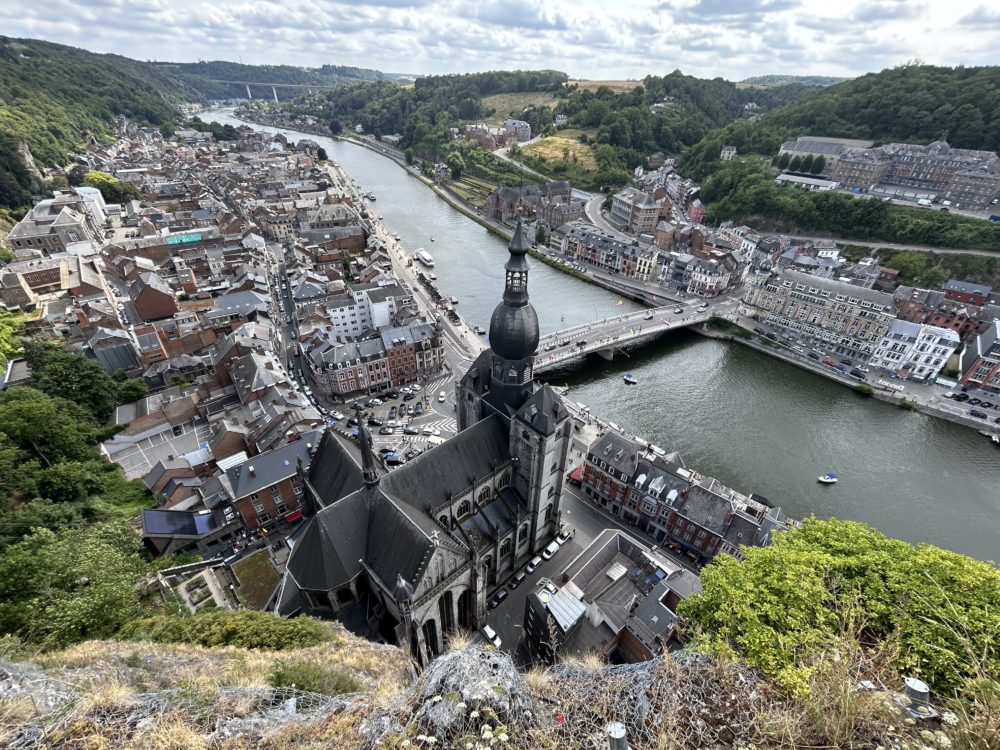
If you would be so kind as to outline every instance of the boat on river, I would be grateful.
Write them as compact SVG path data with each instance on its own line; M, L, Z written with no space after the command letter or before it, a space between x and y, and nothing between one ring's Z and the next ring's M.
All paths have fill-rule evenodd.
M624 374L624 383L627 385L634 385L638 383L638 381L631 372Z
M838 479L838 475L834 473L825 473L827 474L820 475L817 480L819 483L826 484L832 484L837 483Z
M450 299L450 301L453 305L458 304L459 300L456 296L452 296L448 299Z
M415 258L426 267L433 268L435 264L433 257L431 255L421 248L415 252Z

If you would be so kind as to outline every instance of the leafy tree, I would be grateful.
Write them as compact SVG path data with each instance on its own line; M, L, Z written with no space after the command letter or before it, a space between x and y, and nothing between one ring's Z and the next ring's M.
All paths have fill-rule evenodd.
M73 401L89 410L99 422L104 422L111 414L117 402L115 383L97 362L82 355L59 352L48 354L39 370L33 372L35 386L40 390L53 396L59 396Z
M109 173L98 171L89 171L84 178L84 184L99 189L106 202L111 203L122 203L132 200L142 200L142 195L135 186L118 181Z
M546 242L546 234L544 226L539 224L536 229L535 239L536 243L543 244Z
M451 173L452 178L457 180L461 178L463 170L465 169L466 165L465 161L461 154L458 150L454 150L449 152L445 160L445 162Z
M412 165L414 162L414 153L412 147L407 147L404 152L405 160L407 165Z
M791 159L788 166L789 170L793 172L797 172L800 171L802 163L802 158L798 155L794 155Z
M321 147L317 151L317 159L320 161L328 161L328 156L326 150Z
M826 167L826 161L825 157L821 154L815 155L811 170L810 169L811 173L816 174L822 173Z
M339 119L334 119L330 120L329 127L330 130L333 135L340 135L343 131L343 126Z
M75 403L60 397L54 397L33 388L23 387L0 392L0 425L10 441L28 455L36 458L47 467L63 460L84 460L90 456L91 447L96 440L97 433L92 414Z
M790 154L786 152L779 155L776 165L780 170L784 170L788 168L791 158Z
M142 378L135 378L117 384L116 393L117 403L121 404L130 403L144 397L148 392L148 385Z
M812 154L808 154L803 157L801 162L799 166L799 171L805 173L812 173L814 165L814 158Z
M776 677L791 691L804 691L812 658L832 648L845 634L889 648L901 673L918 674L936 690L948 694L968 688L974 678L1000 679L1000 572L990 564L928 545L912 546L858 522L808 519L799 530L778 533L770 547L744 549L745 561L720 556L702 571L703 593L683 601L679 611L699 629L694 644L709 651L733 648L749 663Z
M102 525L84 533L72 529L57 533L41 528L8 549L0 559L0 630L15 634L48 647L60 647L86 639L108 637L143 612L136 583L140 574L149 569L144 561L141 541L126 523Z

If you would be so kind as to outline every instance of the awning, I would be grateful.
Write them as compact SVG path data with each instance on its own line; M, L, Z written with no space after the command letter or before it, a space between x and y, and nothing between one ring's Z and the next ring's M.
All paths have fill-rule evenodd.
M581 464L572 472L570 476L570 480L578 484L582 484L584 466Z

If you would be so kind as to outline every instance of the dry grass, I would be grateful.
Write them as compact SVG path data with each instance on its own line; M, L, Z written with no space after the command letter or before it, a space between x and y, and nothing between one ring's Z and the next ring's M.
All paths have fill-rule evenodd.
M586 90L595 91L602 87L606 87L617 93L625 93L633 90L642 85L642 81L630 80L571 80L567 82L568 86L576 86L581 90Z
M258 610L263 609L280 581L280 577L271 561L267 550L263 550L238 561L231 567L239 583L237 594L241 602L248 608Z
M552 106L556 102L556 98L552 92L534 92L504 93L483 97L482 104L485 111L493 110L495 114L490 117L495 121L501 121L511 115L520 115L526 107Z
M573 139L561 136L551 136L522 147L522 152L529 157L539 157L549 164L566 163L583 170L596 170L597 164L591 147Z

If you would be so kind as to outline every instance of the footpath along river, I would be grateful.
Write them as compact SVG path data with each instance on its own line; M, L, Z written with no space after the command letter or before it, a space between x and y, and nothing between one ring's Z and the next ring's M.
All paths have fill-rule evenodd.
M594 358L546 376L550 383L570 386L568 397L591 406L592 412L667 449L679 451L687 464L737 489L761 494L793 516L833 516L864 521L891 535L915 542L925 541L982 559L1000 561L1000 451L973 430L861 397L832 382L734 343L708 339L691 332L676 332L612 362ZM439 290L460 300L458 308L468 325L486 324L502 293L505 243L456 210L388 158L347 142L260 126L260 130L316 140L377 201L369 205L410 250L424 248L435 258ZM544 333L637 308L605 291L533 261L528 287ZM203 119L238 125L228 110L202 113ZM831 470L841 475L837 486L818 485L816 476ZM622 382L624 372L633 372L640 384L628 388Z

